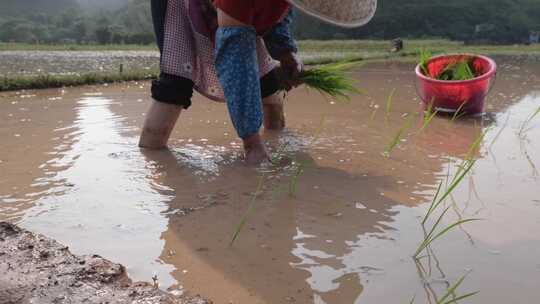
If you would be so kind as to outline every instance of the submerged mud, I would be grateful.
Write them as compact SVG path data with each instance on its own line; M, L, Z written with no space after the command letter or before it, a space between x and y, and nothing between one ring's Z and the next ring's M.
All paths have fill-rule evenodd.
M35 234L4 222L0 222L0 304L51 303L128 303L183 304L202 304L209 303L201 298L192 298L180 297L165 293L152 284L141 282L133 282L129 279L124 266L109 261L97 255L83 256L75 256L69 251L68 247L44 236Z

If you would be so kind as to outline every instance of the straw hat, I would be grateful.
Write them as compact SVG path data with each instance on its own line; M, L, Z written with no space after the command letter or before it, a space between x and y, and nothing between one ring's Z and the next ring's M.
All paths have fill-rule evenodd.
M374 15L377 8L377 0L286 0L290 3L302 11L323 21L336 25L344 27L358 27L364 25L369 22Z

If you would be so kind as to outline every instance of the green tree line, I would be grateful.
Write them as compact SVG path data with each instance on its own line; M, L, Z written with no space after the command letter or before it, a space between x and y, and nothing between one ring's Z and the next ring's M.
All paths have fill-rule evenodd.
M407 38L444 38L461 41L499 43L518 43L527 41L529 31L540 31L540 0L408 0L379 0L379 8L375 17L368 25L357 29L343 29L325 24L299 13L294 24L294 34L299 39L390 39L398 37ZM84 10L76 0L0 0L0 41L8 42L105 44L114 43L147 44L154 42L151 20L149 0L129 0L123 8L115 10Z
M40 0L36 1L22 0L2 0L0 7L0 41L7 42L46 43L108 44L113 43L140 44L148 44L153 43L154 39L151 20L150 5L148 0L131 0L124 8L117 10L85 10L76 2L72 0Z
M345 30L316 21L310 17L300 14L296 20L295 31L296 37L303 39L391 39L399 37L406 38L444 38L462 41L475 41L495 43L518 43L527 41L529 31L540 31L540 0L415 0L379 0L379 5L377 13L371 22L365 26L357 29L349 29Z

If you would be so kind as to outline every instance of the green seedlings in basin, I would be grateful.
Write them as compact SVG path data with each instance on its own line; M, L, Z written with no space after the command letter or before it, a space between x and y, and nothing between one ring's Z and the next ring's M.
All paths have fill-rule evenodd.
M438 80L459 81L465 80L469 80L475 78L475 73L471 67L470 60L463 60L448 64L447 66L437 77Z
M456 81L469 80L475 78L477 73L472 65L472 58L464 57L453 61L448 63L437 75L433 75L428 68L428 64L432 57L432 52L425 50L420 50L419 63L420 68L422 73L426 76L439 80L448 81Z

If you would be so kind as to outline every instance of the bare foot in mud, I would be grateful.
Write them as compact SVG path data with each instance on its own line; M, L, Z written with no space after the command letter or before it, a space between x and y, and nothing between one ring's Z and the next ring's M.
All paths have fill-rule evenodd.
M244 139L245 160L246 164L251 166L255 166L260 164L266 161L270 161L270 157L265 147L259 134L255 134Z

